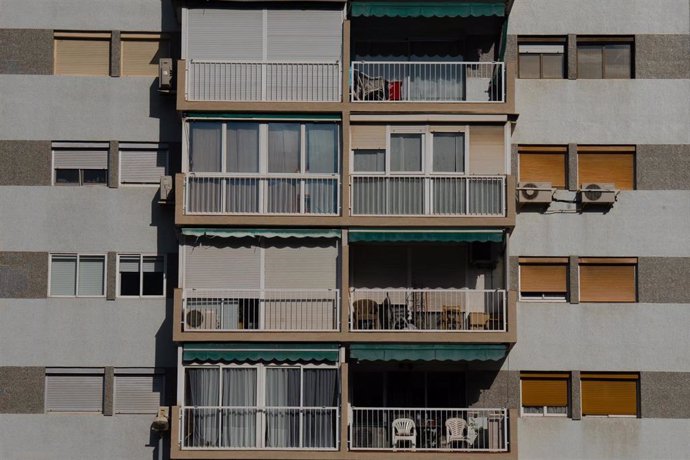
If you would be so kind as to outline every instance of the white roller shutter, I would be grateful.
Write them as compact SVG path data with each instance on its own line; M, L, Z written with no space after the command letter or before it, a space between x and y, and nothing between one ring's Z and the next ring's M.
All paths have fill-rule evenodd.
M268 61L302 61L306 62L321 61L330 62L341 61L342 37L342 10L298 9L290 10L267 10Z
M143 414L156 413L158 409L163 403L163 397L164 379L162 375L115 375L114 392L114 409L115 413L130 413L134 414L139 413Z
M105 256L81 256L79 262L78 295L83 296L102 296L104 293Z
M159 184L161 176L167 175L168 155L168 150L164 147L145 148L145 146L137 147L131 146L127 144L120 144L120 182L123 184Z
M46 412L102 412L103 402L103 375L87 375L73 374L71 375L46 375L46 399L45 404Z
M213 9L200 8L188 10L187 39L187 58L192 59L261 61L263 54L263 13L262 9L246 8L237 9L221 8Z
M265 288L270 289L336 289L336 279L338 251L334 240L317 244L311 243L304 244L304 240L293 240L289 243L272 245L265 248Z
M102 149L84 148L86 149L56 149L53 151L54 159L54 168L59 169L107 169L108 165L108 151L106 148Z
M260 263L260 248L255 246L248 247L234 246L185 246L185 288L227 289L259 289L261 280Z
M75 295L76 286L77 256L65 256L53 255L51 261L51 267L50 294L53 296L64 295L71 296Z

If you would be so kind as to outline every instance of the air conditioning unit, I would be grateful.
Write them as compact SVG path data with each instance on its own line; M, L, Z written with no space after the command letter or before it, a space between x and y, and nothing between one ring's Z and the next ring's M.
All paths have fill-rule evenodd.
M615 184L605 183L587 183L582 185L581 194L581 200L583 204L612 205L616 200L618 192L615 188Z
M159 204L168 204L173 202L173 193L174 189L173 178L172 176L161 176L160 179Z
M519 204L549 205L552 201L553 195L555 190L550 182L520 182L517 187L518 201Z
M173 59L171 58L160 58L159 61L159 77L158 81L159 85L159 91L165 92L169 92L173 91L174 87L174 83L173 78L174 78Z
M193 309L188 311L185 317L185 322L189 329L208 330L215 330L219 329L219 324L216 310L212 309Z

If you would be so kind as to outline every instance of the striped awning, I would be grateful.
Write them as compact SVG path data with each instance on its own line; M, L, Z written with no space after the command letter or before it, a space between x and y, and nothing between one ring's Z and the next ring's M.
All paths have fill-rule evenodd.
M405 243L414 242L447 243L476 242L494 242L499 243L503 241L503 231L499 230L437 230L417 229L413 230L395 229L379 229L367 230L353 229L349 231L348 240L350 243L373 242L401 242Z
M350 359L357 361L488 361L498 361L506 356L506 346L501 344L392 344L361 343L350 345Z
M249 229L227 228L182 228L182 234L188 236L205 237L236 238L257 238L261 237L266 238L341 238L341 231L337 229Z
M199 343L197 344L185 344L183 350L183 360L187 362L233 362L237 363L248 362L329 362L333 363L338 362L339 354L339 344L327 343L290 343L286 344L248 343Z
M403 18L416 17L469 17L492 16L503 17L505 13L505 2L472 2L450 1L353 1L351 7L351 17L399 17Z

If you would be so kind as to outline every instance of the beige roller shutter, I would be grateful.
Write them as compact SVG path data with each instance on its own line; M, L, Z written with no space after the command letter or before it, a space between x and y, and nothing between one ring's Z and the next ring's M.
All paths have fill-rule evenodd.
M549 147L541 149L535 148L525 149L521 148L519 151L519 182L551 182L552 186L560 189L564 189L566 185L566 173L567 169L566 162L566 147Z
M140 34L122 33L121 38L122 42L121 59L123 76L149 76L154 77L158 75L158 59L163 58L170 57L170 43L168 39L160 34Z
M316 242L303 239L296 239L285 243L272 240L265 248L265 288L270 289L336 289L336 279L338 249L336 245L336 240L327 240Z
M342 39L342 25L343 19L342 8L336 8L306 9L276 9L267 11L267 61L308 62L332 62L341 61Z
M352 125L350 129L351 135L351 149L376 149L385 150L386 146L386 125Z
M123 184L160 184L160 177L166 175L167 171L168 157L168 151L166 146L126 144L120 143L120 182Z
M55 75L64 75L103 76L108 76L110 72L110 33L96 33L82 34L62 33L56 32L55 37L54 55L55 61Z
M534 259L520 258L520 292L527 293L567 293L567 280L568 264L567 259L561 258L548 259L546 258Z
M60 375L50 374L46 376L45 408L47 412L102 412L103 404L103 375L86 375L82 374Z
M163 402L164 384L164 379L162 375L115 375L114 390L114 412L119 413L144 414L155 414Z
M187 30L182 33L187 40L187 58L191 60L195 59L206 60L230 60L255 62L262 60L263 52L263 9L247 3L244 8L188 8Z
M584 183L613 183L617 189L624 190L630 190L634 189L635 183L635 155L634 148L619 147L621 148L609 147L583 146L578 148L578 183L581 188Z
M525 373L521 373L522 395L522 406L531 407L536 407L551 406L562 407L568 405L568 381L569 377L567 373L556 373L552 374L542 373L537 374Z
M505 174L505 135L504 126L471 126L469 138L470 147L469 156L469 173L480 175L484 174L488 175Z
M238 243L232 243L230 239L216 245L198 245L185 247L185 288L227 289L259 289L261 280L260 263L260 257L261 249L256 246L242 246Z
M636 265L629 263L614 264L610 262L601 264L594 259L581 259L579 268L580 290L580 302L636 302Z
M582 415L628 415L633 416L637 415L637 397L639 377L637 374L599 374L581 373L581 382Z

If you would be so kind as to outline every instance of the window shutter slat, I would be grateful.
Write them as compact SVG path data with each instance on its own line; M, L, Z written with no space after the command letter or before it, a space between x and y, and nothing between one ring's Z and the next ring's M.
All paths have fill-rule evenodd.
M122 256L119 260L119 272L139 272L139 264L140 260L138 256L131 257L129 256Z
M163 403L163 388L164 380L161 375L148 375L144 376L136 375L116 375L114 389L115 393L114 402L114 409L116 413L156 413L158 409Z
M583 379L581 383L582 387L582 411L583 415L637 415L637 381L631 380L593 380Z
M185 246L185 286L191 288L246 289L259 289L261 276L260 267L260 247L245 247L238 246Z
M107 169L108 159L108 150L90 150L80 149L78 150L54 150L54 167L57 169Z
M99 296L104 294L104 279L105 261L103 256L85 256L80 257L79 270L79 290L78 295L91 296Z
M563 189L566 185L566 157L565 153L520 153L519 158L519 166L520 182L551 182L553 187Z
M120 152L120 179L121 183L141 184L158 184L160 181L160 177L166 175L167 171L166 169L168 157L168 150L129 150Z
M142 270L144 272L164 272L164 257L146 257L146 255L143 259Z
M77 263L76 256L53 256L51 263L51 295L75 295L76 285L76 277Z
M51 412L101 412L103 404L103 377L90 375L46 375L46 411Z
M550 379L546 378L526 378L522 380L522 406L535 406L539 407L546 406L567 406L568 402L568 383L567 379L559 378Z
M351 125L351 149L386 149L386 125Z
M580 302L636 302L635 265L580 265Z
M520 265L520 292L549 293L563 293L567 292L567 265L545 264L530 264L526 265Z
M55 74L62 75L78 75L101 76L108 76L110 72L110 39L84 38L60 38L55 40Z
M634 154L629 152L625 153L580 153L578 155L578 182L580 187L585 183L613 183L617 189L626 190L632 190L634 187Z
M149 76L153 77L158 75L158 59L170 56L169 47L169 41L165 39L143 39L145 38L134 39L122 36L122 76Z

